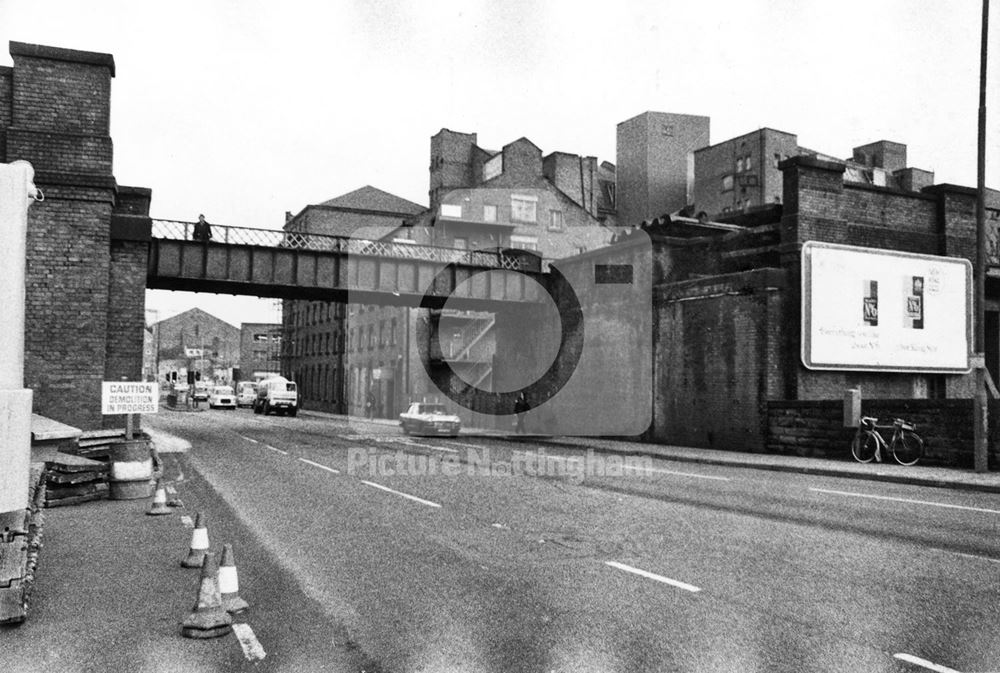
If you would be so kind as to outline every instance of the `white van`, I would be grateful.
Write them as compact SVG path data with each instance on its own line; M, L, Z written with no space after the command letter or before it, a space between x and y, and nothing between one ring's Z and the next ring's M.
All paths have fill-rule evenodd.
M273 412L279 414L287 414L294 417L298 411L297 388L296 383L280 376L258 381L257 392L253 407L254 413L267 415Z
M254 405L257 393L257 384L250 381L239 382L236 393L237 407L253 407Z

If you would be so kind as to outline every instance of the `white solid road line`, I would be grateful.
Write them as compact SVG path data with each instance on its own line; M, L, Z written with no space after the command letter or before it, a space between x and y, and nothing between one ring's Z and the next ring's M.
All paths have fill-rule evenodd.
M810 487L809 490L816 492L837 495L899 502L911 504L918 504L937 507L994 514L1000 514L1000 510L974 507L935 502L885 496L823 489Z
M929 670L939 673L961 673L955 669L939 665L915 656L904 653L897 653L892 656L897 659L920 666Z
M278 453L282 455L288 455L288 452L269 445L264 444L265 448Z
M242 435L238 435L240 438L253 443L259 443L258 440L248 437Z
M397 440L397 442L411 446L447 452L456 453L460 452L456 449L433 445L407 440Z
M650 579L657 581L694 593L702 591L699 587L633 567L628 565L613 561L606 561L605 565Z
M336 474L340 474L339 470L300 457L298 460L305 463L313 466L330 472Z
M237 638L247 660L250 661L256 661L263 660L266 656L266 652L256 637L252 629L248 624L242 623L234 623L232 626L233 631Z
M389 488L377 483L364 480L361 480L361 483L417 502L432 507L439 508L443 507L440 504Z

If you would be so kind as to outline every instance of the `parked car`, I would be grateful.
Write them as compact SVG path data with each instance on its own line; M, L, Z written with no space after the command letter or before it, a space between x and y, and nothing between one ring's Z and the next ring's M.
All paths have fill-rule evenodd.
M273 412L277 414L287 414L294 417L297 413L298 408L297 389L296 383L280 376L262 380L258 383L257 394L254 403L254 413L267 415Z
M446 435L453 437L458 436L461 425L461 419L456 415L450 414L442 403L413 402L404 413L400 414L400 424L404 433L411 434Z
M232 387L228 386L215 386L211 391L208 401L210 408L225 408L236 409L236 397Z
M239 383L236 392L236 403L238 407L253 407L257 394L257 385L255 382L245 381Z
M192 398L195 401L208 401L210 394L210 387L208 383L196 382L194 388Z

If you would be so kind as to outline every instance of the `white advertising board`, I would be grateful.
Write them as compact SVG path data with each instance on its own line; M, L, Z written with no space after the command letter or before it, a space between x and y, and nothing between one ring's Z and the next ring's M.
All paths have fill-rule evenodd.
M972 324L972 266L968 260L816 242L807 242L802 249L802 362L810 369L831 369L958 373L968 372Z
M129 382L125 381L111 382L104 381L102 385L102 414L106 415L125 414L149 414L158 412L159 392L159 384L155 382Z

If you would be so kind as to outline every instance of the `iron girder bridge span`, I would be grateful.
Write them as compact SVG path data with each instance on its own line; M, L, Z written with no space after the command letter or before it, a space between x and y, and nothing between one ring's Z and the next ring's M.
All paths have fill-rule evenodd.
M540 259L534 254L516 250L464 250L383 240L374 240L296 232L212 225L212 240L205 242L192 240L194 222L153 219L146 282L147 288L291 299L300 299L431 308L447 308L486 311L515 303L537 303L543 300L547 278Z

